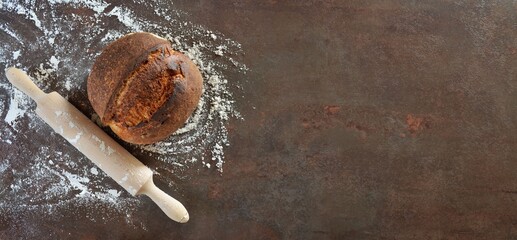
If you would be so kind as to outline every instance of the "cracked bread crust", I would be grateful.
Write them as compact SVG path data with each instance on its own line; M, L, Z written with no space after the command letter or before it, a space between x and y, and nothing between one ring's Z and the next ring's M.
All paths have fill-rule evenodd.
M146 144L161 141L182 126L196 108L202 92L202 78L198 69L190 59L181 53L173 50L169 42L150 33L133 33L125 36L109 45L101 54L95 62L87 82L88 97L94 109L104 124L109 126L121 139L131 143L140 144Z

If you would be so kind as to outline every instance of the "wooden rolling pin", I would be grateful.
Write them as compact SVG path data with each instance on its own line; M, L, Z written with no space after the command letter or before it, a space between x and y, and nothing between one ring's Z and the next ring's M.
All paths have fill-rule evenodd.
M22 91L35 100L37 104L36 113L48 124L101 169L118 183L132 195L135 196L141 194L149 196L163 211L166 215L177 222L184 223L189 220L189 215L185 207L178 201L165 193L154 185L152 175L152 171L133 156L115 141L57 92L45 93L34 84L25 72L16 68L12 67L5 70L8 79L14 86Z

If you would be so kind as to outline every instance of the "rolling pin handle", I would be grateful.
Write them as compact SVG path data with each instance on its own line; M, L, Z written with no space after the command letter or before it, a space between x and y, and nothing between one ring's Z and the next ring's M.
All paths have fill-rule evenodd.
M25 72L21 70L14 67L10 67L5 70L6 75L9 82L17 88L26 94L31 98L37 102L38 102L38 100L45 96L46 92L45 94L40 88L38 88Z
M161 209L169 218L180 223L186 223L189 219L189 215L186 209L183 204L182 204L177 200L167 194L157 187L155 185L153 181L152 176L142 187L137 194L142 194L146 195L152 199Z

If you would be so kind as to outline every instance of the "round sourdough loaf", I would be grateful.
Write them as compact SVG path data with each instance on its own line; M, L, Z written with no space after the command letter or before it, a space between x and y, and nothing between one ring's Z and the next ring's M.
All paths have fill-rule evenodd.
M147 144L159 141L167 137L183 125L196 108L202 93L203 83L201 74L196 66L188 57L172 48L170 42L151 33L140 32L126 35L108 45L96 60L93 66L87 81L88 98L103 124L107 125L124 141L137 144Z

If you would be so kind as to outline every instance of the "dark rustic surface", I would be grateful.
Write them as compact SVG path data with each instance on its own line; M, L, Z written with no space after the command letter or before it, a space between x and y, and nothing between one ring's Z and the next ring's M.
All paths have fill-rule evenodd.
M174 1L174 6L188 13L192 21L221 32L242 44L245 62L251 70L244 83L245 99L237 103L246 121L232 121L229 126L231 146L226 155L225 171L222 176L192 169L192 179L177 183L192 217L189 223L181 225L168 220L149 200L140 210L149 230L143 231L122 224L97 224L78 217L65 216L60 222L46 223L42 217L35 219L64 237L75 236L80 239L122 238L179 239L517 239L517 163L516 159L517 85L517 5L512 1L262 1Z

